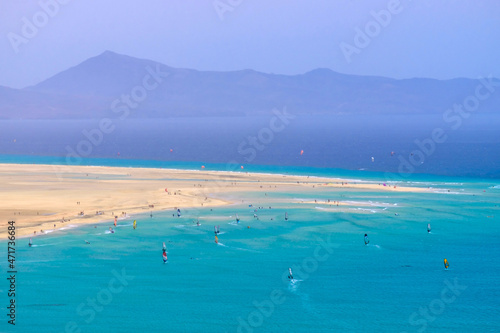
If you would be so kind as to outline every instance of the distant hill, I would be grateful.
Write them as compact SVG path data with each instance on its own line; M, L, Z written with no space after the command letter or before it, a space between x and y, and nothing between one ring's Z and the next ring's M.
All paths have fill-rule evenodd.
M381 77L345 75L326 69L317 69L301 75L279 75L262 73L251 70L220 72L173 68L153 61L135 58L106 51L33 86L22 89L0 87L0 117L6 119L44 119L116 117L123 114L127 95L135 94L136 101L131 97L128 105L130 118L146 118L269 115L273 108L285 107L295 114L438 114L458 103L462 103L467 96L472 95L480 81L469 79L437 80L431 79L411 79L399 80ZM500 112L500 88L496 87L494 95L481 102L478 112ZM112 111L113 104L117 112Z

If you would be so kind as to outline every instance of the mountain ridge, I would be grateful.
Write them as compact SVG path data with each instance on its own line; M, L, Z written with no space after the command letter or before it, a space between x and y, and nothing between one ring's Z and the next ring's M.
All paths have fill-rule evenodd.
M442 113L475 92L476 87L481 83L477 80L460 78L448 80L440 80L423 78L397 79L375 76L350 75L339 73L327 68L319 68L297 75L270 74L248 69L236 71L202 71L184 68L174 68L153 60L141 59L109 51L105 51L32 86L21 89L0 87L0 116L5 119L51 119L116 117L112 109L115 102L130 99L130 118L200 117L221 116L257 116L270 115L273 108L285 107L296 114L431 114ZM482 100L477 112L497 112L500 104L500 94L496 89L487 99Z

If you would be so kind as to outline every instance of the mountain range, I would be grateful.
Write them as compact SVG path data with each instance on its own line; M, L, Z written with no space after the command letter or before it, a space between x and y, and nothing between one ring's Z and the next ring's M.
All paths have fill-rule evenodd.
M21 89L0 86L0 119L97 119L105 117L156 118L180 117L255 116L269 115L274 108L285 108L294 114L441 114L455 105L473 101L478 88L488 79L478 80L461 78L446 80L416 78L400 80L382 77L349 75L338 73L328 69L316 69L301 75L277 75L248 70L222 72L175 68L150 60L141 59L106 51L35 85ZM487 113L500 113L500 85L495 83L493 92L486 98L480 100L476 112ZM482 87L481 91L488 92L487 87Z

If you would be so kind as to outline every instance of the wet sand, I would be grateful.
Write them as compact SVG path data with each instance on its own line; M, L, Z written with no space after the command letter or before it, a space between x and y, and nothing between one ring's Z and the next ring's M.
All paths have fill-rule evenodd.
M226 172L199 170L185 170L89 166L65 166L18 164L0 164L0 219L2 226L0 233L1 237L7 237L7 222L14 220L16 225L16 236L40 235L48 231L82 223L97 223L107 221L113 221L115 216L122 218L136 214L177 208L198 207L211 207L232 204L231 200L220 199L229 193L288 191L300 192L300 187L308 191L325 189L350 188L380 191L396 191L417 192L430 191L426 188L386 186L358 181L347 181L342 179L239 172Z

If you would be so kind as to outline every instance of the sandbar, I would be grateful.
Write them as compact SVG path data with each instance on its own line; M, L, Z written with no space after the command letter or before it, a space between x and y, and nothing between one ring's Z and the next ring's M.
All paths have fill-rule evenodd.
M7 221L15 221L16 229L16 237L41 235L48 231L85 223L96 223L126 218L135 214L191 207L212 207L237 203L236 200L227 200L223 194L255 192L268 192L275 191L300 193L301 191L328 190L334 191L338 188L351 188L359 190L422 192L431 191L427 188L385 186L359 181L347 181L342 179L274 174L201 170L186 170L155 168L139 168L95 166L46 165L40 164L0 164L0 219L2 227L0 235L4 240L7 236Z

